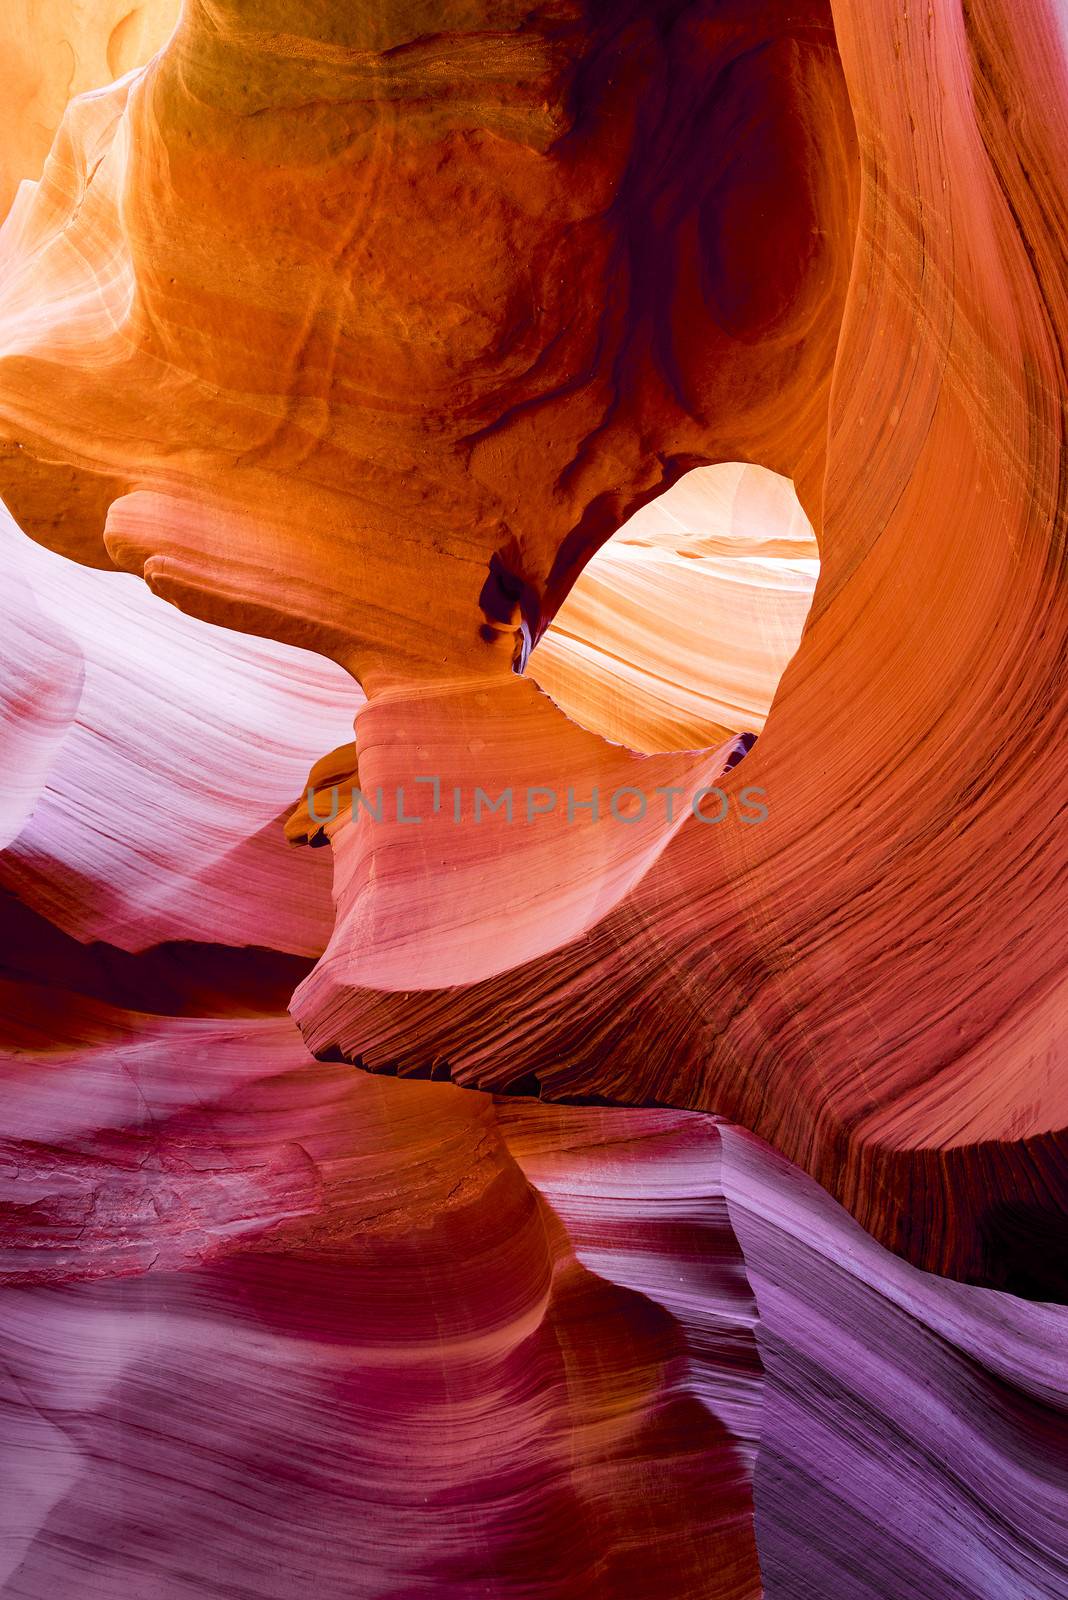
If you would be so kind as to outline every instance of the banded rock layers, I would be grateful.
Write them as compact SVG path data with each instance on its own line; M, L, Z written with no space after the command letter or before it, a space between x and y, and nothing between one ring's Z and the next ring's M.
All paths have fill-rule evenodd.
M767 826L712 834L696 819L590 847L557 816L536 836L427 833L426 845L370 834L338 855L338 921L327 964L300 989L296 1011L311 1049L397 1071L448 1069L459 1083L705 1108L745 1122L804 1164L880 1238L924 1265L991 1282L1016 1282L999 1238L1017 1209L1048 1234L1064 1207L1055 1027L1064 954L1054 824L1063 778L1050 728L1062 691L1059 327L1062 56L1048 8L932 4L921 19L886 0L871 6L634 5L597 14L554 5L482 20L474 9L333 13L324 6L189 6L171 43L144 72L72 105L37 190L20 194L4 233L0 408L9 441L0 478L21 525L67 554L140 572L157 593L200 616L320 650L347 666L367 693L355 754L386 786L411 785L430 760L475 783L506 769L522 789L581 771L649 789L680 774L581 738L514 673L594 550L632 510L694 464L748 458L792 476L820 538L822 575L811 620L744 778L769 792ZM723 751L683 770L681 782L714 783Z
M0 1334L8 1385L0 1405L0 1437L10 1474L0 1584L10 1600L36 1600L60 1590L173 1599L239 1593L289 1600L311 1581L320 1595L691 1597L903 1596L1061 1599L1068 1591L1065 1312L924 1275L885 1253L814 1184L747 1134L694 1113L550 1107L432 1084L399 1084L310 1059L284 1015L239 1016L233 996L190 1002L184 1016L130 1012L24 973L18 998L5 994Z
M1068 37L1051 0L619 0L476 1L198 0L118 14L57 3L16 14L11 108L54 107L9 154L0 258L0 539L0 848L0 1261L1 1455L17 1487L0 1507L3 1600L466 1596L710 1600L1064 1600L1068 1595L1068 1183L1064 1059L1064 358ZM66 94L74 94L36 183L31 178Z

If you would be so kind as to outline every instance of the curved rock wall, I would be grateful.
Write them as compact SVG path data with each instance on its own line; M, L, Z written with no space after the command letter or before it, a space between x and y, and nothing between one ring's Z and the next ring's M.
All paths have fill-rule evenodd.
M1068 1594L1068 1182L1064 1072L1064 358L1068 35L1051 0L538 0L537 4L204 0L118 12L57 2L10 12L0 209L0 561L0 926L0 1333L4 1354L0 1595L118 1600L602 1596L607 1600L1063 1600Z

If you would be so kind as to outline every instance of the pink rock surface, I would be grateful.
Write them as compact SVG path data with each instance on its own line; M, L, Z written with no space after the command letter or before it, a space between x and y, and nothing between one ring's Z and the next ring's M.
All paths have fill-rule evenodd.
M288 1600L304 1582L326 1596L403 1594L756 1596L759 1592L751 1506L754 1408L760 1385L750 1297L721 1203L679 1240L723 1256L720 1269L698 1265L685 1328L655 1296L668 1261L646 1270L643 1251L669 1248L658 1226L636 1256L630 1248L642 1181L596 1207L598 1234L623 1254L592 1262L510 1154L488 1099L441 1085L397 1085L312 1061L287 1018L140 1017L70 996L52 990L48 1025L34 1008L17 1019L4 1069L5 1141L0 1317L9 1382L2 1446L20 1487L6 1506L5 1594L23 1599L69 1585L98 1596L248 1593ZM668 1217L674 1206L671 1139L654 1213ZM725 1383L714 1364L727 1351L737 1372Z
M697 1114L554 1107L469 1094L447 1085L391 1083L311 1060L286 1018L137 1015L50 986L47 1018L25 982L6 1023L0 1316L7 1381L0 1446L15 1492L5 1498L4 1595L33 1600L67 1586L98 1597L246 1594L287 1600L308 1583L330 1595L781 1596L1063 1596L1068 1582L1064 1536L1067 1313L926 1276L890 1257L810 1181L750 1136Z
M69 934L135 951L165 940L197 940L314 955L324 949L332 924L329 871L322 855L288 850L280 827L320 750L350 732L360 693L340 668L307 652L242 636L181 615L126 575L87 571L27 541L1 511L2 559L13 580L2 595L9 622L3 632L13 667L2 688L5 769L13 814L0 882Z
M1068 1600L1068 1098L1065 1087L1065 415L1068 39L1053 0L505 1L188 0L172 37L173 7L16 1L0 26L0 491L0 850L0 1594L4 1600L488 1600Z

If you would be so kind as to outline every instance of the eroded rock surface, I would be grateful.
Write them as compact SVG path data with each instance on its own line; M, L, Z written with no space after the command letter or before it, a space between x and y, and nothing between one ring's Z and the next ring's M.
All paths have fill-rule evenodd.
M31 72L15 50L7 184L35 175L64 96L76 91L36 184L21 183L0 236L0 488L7 503L0 710L3 966L0 1317L8 1375L3 1444L17 1488L1 1509L4 1597L489 1595L717 1600L1063 1600L1068 1593L1065 1322L1064 745L1065 39L1050 0L884 0L383 5L188 0L173 38L163 11L39 7ZM76 63L61 93L53 21ZM734 474L730 509L709 474Z

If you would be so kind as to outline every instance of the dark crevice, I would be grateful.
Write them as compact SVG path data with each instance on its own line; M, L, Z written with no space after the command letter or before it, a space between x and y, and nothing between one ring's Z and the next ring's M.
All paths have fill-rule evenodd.
M54 991L62 990L131 1011L170 1016L194 1015L228 1017L285 1014L293 990L315 965L312 959L258 947L234 947L191 941L168 941L133 954L100 941L82 943L24 905L10 891L0 890L0 936L3 946L0 977Z

